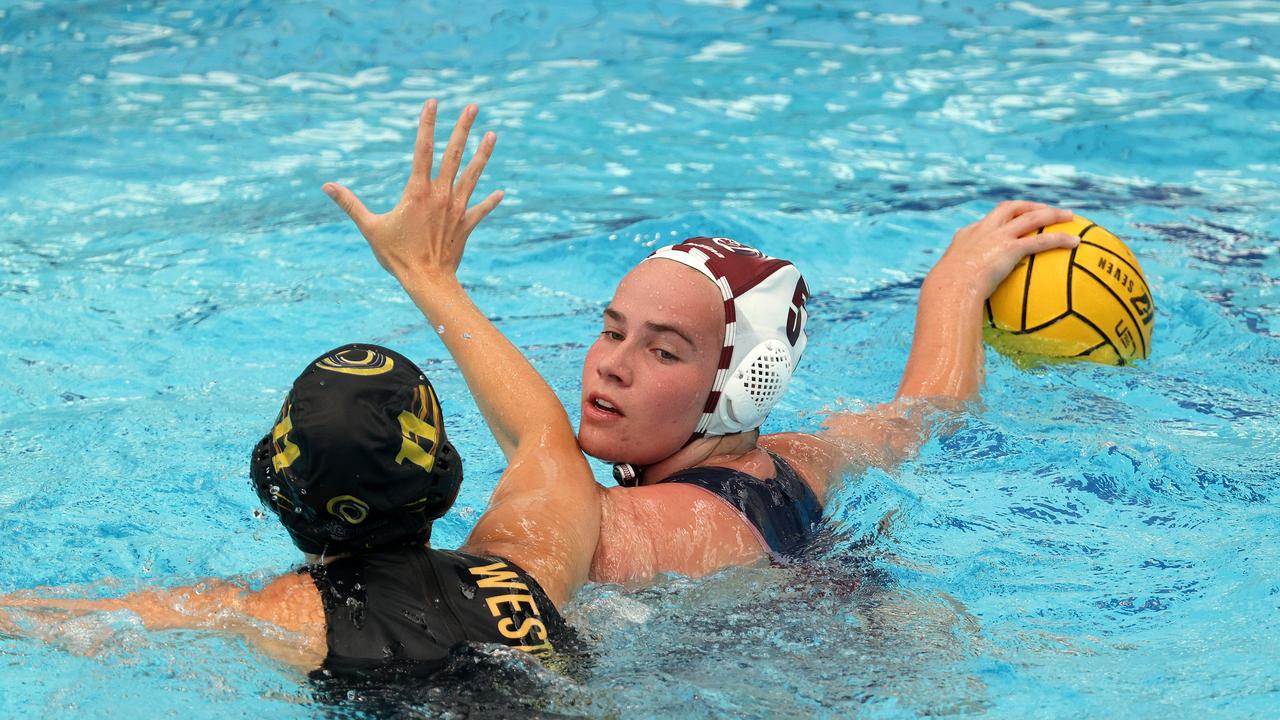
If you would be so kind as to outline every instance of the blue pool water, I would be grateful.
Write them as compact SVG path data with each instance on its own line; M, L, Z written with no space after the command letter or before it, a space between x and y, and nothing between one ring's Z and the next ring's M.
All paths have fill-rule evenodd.
M327 180L347 182L380 211L398 197L420 102L435 95L449 114L475 100L500 143L481 190L505 187L509 198L475 235L461 274L476 298L575 408L580 363L615 281L654 245L690 234L726 234L797 261L814 288L810 344L801 374L765 429L815 429L822 411L890 399L910 343L916 288L955 230L1006 197L1028 197L1073 207L1124 237L1141 259L1158 302L1153 358L1132 368L1062 365L1025 370L991 353L983 408L898 471L852 477L836 497L824 550L802 568L733 570L698 580L673 578L640 592L588 587L566 612L593 640L591 668L567 677L509 667L537 711L572 715L685 716L1265 717L1280 714L1280 402L1280 6L1273 2L807 2L743 0L629 3L293 2L0 2L0 538L0 591L83 583L90 594L238 574L258 583L298 560L280 529L256 513L246 458L301 364L328 347L354 340L388 343L424 364L440 392L469 475L456 511L436 526L435 542L449 548L465 539L501 469L498 452L441 345L319 188ZM54 644L0 636L0 715L18 716L312 717L334 712L305 679L224 638L190 633L145 634L120 617L64 623ZM406 715L469 707L438 695L390 700Z

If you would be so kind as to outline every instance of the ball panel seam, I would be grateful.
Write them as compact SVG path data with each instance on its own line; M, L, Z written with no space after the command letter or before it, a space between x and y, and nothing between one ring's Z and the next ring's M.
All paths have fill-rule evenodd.
M1103 338L1104 343L1110 346L1116 355L1122 365L1126 362L1124 354L1119 350L1111 340L1107 333L1105 332L1089 319L1082 315L1073 312L1072 314L1091 328L1097 333L1099 337Z
M1141 331L1142 327L1126 301L1125 301L1112 289L1108 283L1087 268L1080 266L1080 270L1091 277L1101 285L1105 291L1112 296L1130 319L1134 326L1135 333L1142 344L1142 353L1141 357L1146 358L1148 355L1146 340Z

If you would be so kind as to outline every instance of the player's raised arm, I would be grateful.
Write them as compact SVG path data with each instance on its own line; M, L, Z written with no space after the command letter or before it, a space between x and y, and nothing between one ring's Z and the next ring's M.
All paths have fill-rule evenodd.
M459 175L467 138L479 109L468 104L454 127L435 179L431 177L437 104L431 99L422 110L410 176L398 205L382 215L370 213L350 190L330 182L323 188L354 221L384 268L394 275L439 334L455 361L509 464L486 513L474 531L466 548L510 558L536 577L555 602L562 602L586 579L599 531L599 490L580 451L566 413L553 391L527 360L474 305L455 275L471 231L499 204L503 193L497 190L472 207L467 205L496 143L495 133L485 133L475 154Z
M1079 237L1066 233L1035 234L1036 229L1071 220L1072 212L1027 201L1007 201L1000 204L979 221L957 231L947 251L926 277L920 293L911 352L895 400L924 399L946 408L973 398L977 393L983 379L982 304L1023 257L1052 248L1071 248L1079 244Z
M982 304L1024 256L1052 248L1069 248L1079 244L1079 237L1065 233L1033 234L1039 228L1071 220L1072 212L1029 201L1007 201L1000 204L980 220L957 231L946 252L926 277L920 292L911 351L894 401L863 414L841 413L831 415L819 436L838 446L845 470L852 465L893 465L912 453L928 431L931 411L956 409L976 396L983 380Z

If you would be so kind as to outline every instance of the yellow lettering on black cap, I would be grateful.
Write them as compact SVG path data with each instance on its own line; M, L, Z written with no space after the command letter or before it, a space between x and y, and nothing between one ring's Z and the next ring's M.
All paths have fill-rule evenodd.
M438 445L439 433L434 423L439 421L440 413L438 401L435 396L425 385L418 385L415 391L415 400L413 412L403 410L398 416L402 437L401 448L395 459L396 464L401 464L406 460L419 466L430 473L434 467L436 449ZM429 449L422 446L421 441L429 442Z
M273 468L278 472L290 466L300 456L300 448L288 439L288 433L292 431L293 427L289 411L292 408L286 407L283 414L283 418L275 425L272 431L273 445L277 452L272 457Z
M429 472L433 471L435 459L434 453L424 449L419 443L420 439L430 441L433 451L438 436L435 428L408 411L402 411L398 418L401 427L402 445L400 450L395 459L396 464L402 464L406 459Z

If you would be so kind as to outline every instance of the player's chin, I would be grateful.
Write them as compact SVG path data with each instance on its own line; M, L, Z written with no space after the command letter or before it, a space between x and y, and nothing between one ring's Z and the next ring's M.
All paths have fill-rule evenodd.
M617 426L604 428L593 426L590 422L585 422L579 427L578 440L579 446L583 453L598 460L610 463L627 463L640 467L656 462L666 457L660 450L638 446L633 433L628 431L626 427Z
M588 422L584 421L580 425L577 437L579 446L583 453L594 458L607 462L620 462L616 458L620 450L606 432L599 428L594 427Z

